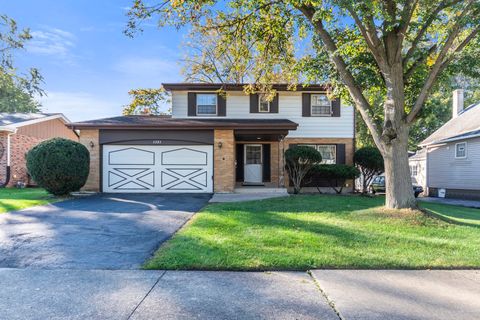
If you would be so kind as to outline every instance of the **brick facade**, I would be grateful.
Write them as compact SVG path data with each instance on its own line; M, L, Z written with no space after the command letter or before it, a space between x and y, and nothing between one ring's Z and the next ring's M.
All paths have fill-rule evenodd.
M82 130L81 133L79 142L85 146L89 150L90 154L90 168L89 175L87 181L82 190L87 191L93 191L97 192L100 191L100 157L101 159L99 140L99 130ZM92 148L91 143L94 143Z
M214 130L214 192L233 192L235 187L235 161L236 157L235 150L235 145L234 130ZM219 147L219 143L221 143L221 147Z
M15 186L19 181L28 185L34 183L30 178L27 172L26 163L26 155L29 150L44 140L44 139L17 133L10 135L10 165L11 171L10 180L7 186L10 187ZM3 131L0 135L1 152L0 159L0 183L4 183L6 179L7 155L7 140L8 133Z
M345 144L345 163L348 165L353 165L353 158L355 150L354 139L350 138L286 138L284 141L284 147L285 151L292 144ZM344 192L352 192L355 183L351 180L347 180L346 183L349 187L344 188ZM305 187L301 189L304 192L318 192L317 188ZM319 188L321 192L330 193L334 191L330 188L323 188ZM288 173L285 172L285 186L288 187L289 185Z

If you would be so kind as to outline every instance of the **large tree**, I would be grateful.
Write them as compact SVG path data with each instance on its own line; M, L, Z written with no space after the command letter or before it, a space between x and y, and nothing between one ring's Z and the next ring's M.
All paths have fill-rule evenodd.
M472 43L477 41L480 28L480 2L476 0L298 0L238 0L234 1L196 0L165 1L152 5L146 4L143 0L135 0L129 13L128 33L132 34L141 27L141 21L157 18L160 26L171 25L178 27L192 25L206 32L211 29L217 30L220 38L218 46L238 45L245 49L255 60L256 82L267 85L275 78L270 75L280 72L287 74L295 70L299 73L297 79L331 82L335 89L333 94L348 94L350 102L354 104L369 130L376 145L384 157L386 180L386 207L391 208L405 208L417 206L412 190L408 164L408 141L410 128L418 117L432 89L445 69L471 47Z
M19 29L17 23L11 18L5 15L0 15L0 112L34 112L38 111L40 106L39 102L35 100L35 95L43 96L44 92L41 87L43 79L37 68L31 68L26 72L20 73L14 63L14 53L19 50L24 49L25 45L32 37L28 29Z

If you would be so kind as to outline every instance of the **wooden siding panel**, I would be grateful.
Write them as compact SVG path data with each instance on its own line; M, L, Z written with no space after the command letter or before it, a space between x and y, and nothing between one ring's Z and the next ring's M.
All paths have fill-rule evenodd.
M455 159L455 144L461 141L449 143L438 147L429 147L427 159L427 181L428 187L435 188L465 189L472 190L480 190L480 172L479 168L480 160L480 138L463 140L467 142L467 158L463 159Z
M354 138L354 130L353 121L354 111L352 106L341 105L341 113L340 117L302 117L302 92L279 92L279 113L250 113L250 98L242 92L228 92L227 101L227 118L277 119L288 119L299 124L298 130L289 132L288 138ZM177 91L172 93L172 116L175 118L184 118L188 117L187 108L188 102L186 91Z
M54 119L45 121L21 127L18 128L17 133L22 135L34 137L41 139L50 139L56 137L61 137L73 140L78 142L78 136L70 129L66 127L62 120L58 119Z

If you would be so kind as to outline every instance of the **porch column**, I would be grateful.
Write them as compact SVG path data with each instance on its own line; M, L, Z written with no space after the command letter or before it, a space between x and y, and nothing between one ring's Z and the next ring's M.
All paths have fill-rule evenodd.
M214 130L214 192L224 193L233 192L235 187L235 145L234 130Z

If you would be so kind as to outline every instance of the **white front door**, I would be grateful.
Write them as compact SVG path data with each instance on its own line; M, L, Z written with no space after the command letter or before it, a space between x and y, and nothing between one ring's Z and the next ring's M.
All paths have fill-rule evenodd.
M137 193L160 192L180 193L187 192L192 193L213 192L213 150L212 146L206 145L184 146L154 146L132 145L103 145L103 192L132 192Z
M246 144L244 152L245 156L244 175L244 182L249 183L262 183L263 179L262 178L262 144Z

